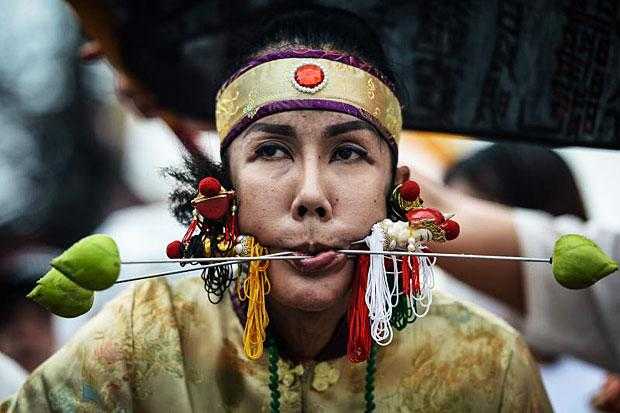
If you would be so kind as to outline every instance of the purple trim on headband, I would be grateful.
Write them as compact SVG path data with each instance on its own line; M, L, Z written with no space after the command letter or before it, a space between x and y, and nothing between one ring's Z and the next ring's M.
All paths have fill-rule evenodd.
M368 63L354 56L345 54L339 52L333 51L310 49L286 49L265 54L257 57L251 60L243 67L236 72L223 84L222 89L226 87L233 81L241 75L251 69L261 64L280 59L291 58L319 58L339 62L363 70L379 79L396 94L394 84L378 70Z
M264 117L277 113L289 111L306 110L323 110L343 113L351 115L361 120L366 121L373 125L388 144L394 155L398 154L397 146L394 137L369 113L350 104L336 101L321 99L303 99L299 100L286 100L267 103L259 108L253 117L246 116L239 120L233 128L229 132L222 142L221 147L222 151L240 134L252 123Z

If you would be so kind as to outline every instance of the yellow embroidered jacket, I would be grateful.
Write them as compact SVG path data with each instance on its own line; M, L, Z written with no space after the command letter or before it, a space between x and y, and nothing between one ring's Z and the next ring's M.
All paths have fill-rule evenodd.
M258 362L245 358L242 345L243 329L228 297L216 306L208 301L200 278L191 278L173 284L163 280L143 282L111 302L77 334L73 340L33 372L18 393L0 405L0 412L210 412L229 411L254 413L269 410L270 397L266 353ZM472 305L459 302L435 291L433 305L429 314L395 335L393 342L378 352L375 382L375 399L377 411L426 412L545 412L551 409L535 363L518 333L502 321ZM279 363L281 412L313 411L348 412L363 411L366 363L352 364L345 356L332 360L295 366L285 361Z

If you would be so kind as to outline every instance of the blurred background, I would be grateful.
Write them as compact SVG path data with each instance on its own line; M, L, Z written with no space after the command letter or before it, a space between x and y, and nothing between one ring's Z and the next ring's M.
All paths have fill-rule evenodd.
M39 277L47 271L49 260L81 237L97 232L111 235L118 243L123 259L164 259L166 243L183 235L184 229L169 214L166 198L174 184L162 174L161 168L180 164L183 148L162 121L137 118L121 105L116 97L113 73L105 62L83 63L77 55L83 39L72 14L62 2L47 0L0 0L0 213L0 366L0 397L13 392L24 377L63 344L110 298L129 285L125 284L97 294L95 308L84 316L69 320L56 318L24 298ZM471 191L481 197L492 198L490 191L502 191L501 181L491 189L463 172L462 159L469 158L468 168L492 167L494 152L486 154L491 158L470 158L475 154L490 147L489 143L466 138L411 131L406 133L401 142L400 162L432 178L450 185L465 181ZM617 206L620 202L620 151L564 148L555 150L569 167L583 202L585 216L617 226ZM602 386L606 372L595 366L563 354L541 354L540 359L545 384L555 409L562 412L595 412L589 400ZM438 287L488 308L518 328L521 320L510 309L457 281L448 274L440 273ZM217 137L204 132L201 143L217 155ZM130 273L124 268L121 277L154 272L159 268L133 266ZM527 183L536 187L538 180L534 177ZM514 151L526 151L531 149L515 146ZM557 181L557 185L570 185L565 181ZM539 165L543 174L545 165Z

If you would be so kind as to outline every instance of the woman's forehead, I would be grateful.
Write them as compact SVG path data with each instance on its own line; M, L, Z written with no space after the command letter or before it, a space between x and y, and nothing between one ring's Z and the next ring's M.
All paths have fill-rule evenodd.
M257 131L262 132L269 132L281 135L294 135L312 132L320 132L323 134L335 135L353 130L367 130L376 133L376 129L369 123L351 115L337 112L317 110L302 110L298 111L290 111L278 113L264 117L249 125L242 134L247 135Z

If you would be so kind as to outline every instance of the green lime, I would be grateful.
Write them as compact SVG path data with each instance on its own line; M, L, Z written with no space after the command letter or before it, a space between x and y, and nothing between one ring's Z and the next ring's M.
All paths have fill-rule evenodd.
M580 235L574 234L568 234L559 238L556 242L552 259L552 267L555 278L562 286L572 289L576 289L587 288L606 276L612 273L618 269L618 263L605 254L594 242Z
M91 290L103 290L112 286L118 278L120 271L120 258L117 245L113 239L107 235L95 234L84 238L77 242L59 256L51 261L51 266L57 269L81 287Z
M79 316L89 311L92 306L94 298L94 292L81 287L72 281L57 270L53 268L37 281L37 286L26 296L46 308L53 313L60 316L70 318Z

